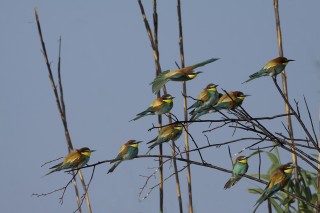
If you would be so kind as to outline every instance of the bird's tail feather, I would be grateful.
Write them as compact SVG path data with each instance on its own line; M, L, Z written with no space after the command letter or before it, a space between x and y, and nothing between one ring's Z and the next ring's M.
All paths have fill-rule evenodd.
M48 175L57 171L59 171L59 169L55 169L51 171L44 175L43 177Z
M248 80L243 82L242 84L246 83L257 78L261 77L263 74L263 72L261 71L257 71L259 72L254 73L251 75L250 75Z
M249 78L249 79L241 83L243 84L255 79L256 78Z
M242 177L231 177L227 183L225 184L224 189L227 189L231 187L237 183L241 178Z
M130 121L135 121L145 116L152 114L150 111L146 110L136 115L136 117L129 121L132 122Z
M148 147L149 149L146 154L146 155L149 154L152 149L158 145L159 145L159 143L155 143L153 144ZM149 143L149 142L148 141L148 143Z
M160 144L157 143L155 143L153 144L148 147L150 150L154 148L156 146Z
M195 121L199 116L199 114L197 113L193 113L192 115L191 113L190 121Z
M224 187L224 189L228 189L233 185L234 179L235 178L230 178L226 183Z
M253 213L255 213L259 206L270 196L271 192L271 191L266 188L266 190L265 190L257 201L255 205L257 205L254 210Z
M155 137L155 138L145 144L149 144L156 141L157 139L157 137Z
M62 164L62 162L58 164L51 167L49 168L52 169L53 169L61 166Z
M114 171L114 169L123 161L117 161L117 163L116 161L110 169L109 169L107 173L110 173Z
M196 104L194 102L194 104L190 106L186 109L189 110L195 107L194 105Z

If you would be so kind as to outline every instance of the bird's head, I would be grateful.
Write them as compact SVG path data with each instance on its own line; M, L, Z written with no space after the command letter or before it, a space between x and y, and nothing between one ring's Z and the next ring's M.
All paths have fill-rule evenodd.
M167 103L172 103L174 98L176 97L174 97L169 94L166 94L162 96L162 100Z
M296 60L288 59L285 57L279 57L275 59L278 61L278 62L283 64L286 65L291 61L295 61Z
M181 123L177 123L174 127L175 130L182 131L183 129L183 125Z
M211 83L209 84L208 84L206 88L208 91L215 92L217 91L217 86L219 86L212 83Z
M78 150L80 153L80 154L85 156L90 157L90 156L92 152L93 152L97 150L90 150L90 148L86 147L84 147Z
M133 140L129 140L126 144L128 146L135 147L133 148L138 148L138 144L142 142L142 141Z
M246 98L244 97L250 96L250 95L242 93L244 92L237 91L235 92L236 94L237 99L238 99L242 101Z
M191 79L195 78L199 73L203 73L200 71L196 72L193 72L186 75Z
M236 163L239 162L245 164L247 164L247 159L249 159L245 156L238 156L236 159Z
M288 174L292 174L294 166L291 162L286 164L285 164L279 167L284 173Z

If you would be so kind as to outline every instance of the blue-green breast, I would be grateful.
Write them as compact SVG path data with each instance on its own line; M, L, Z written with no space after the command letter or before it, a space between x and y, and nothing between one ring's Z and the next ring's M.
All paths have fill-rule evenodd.
M128 146L127 149L128 149L127 153L123 156L123 159L128 160L129 160L137 156L138 154L138 148L132 147L133 146Z

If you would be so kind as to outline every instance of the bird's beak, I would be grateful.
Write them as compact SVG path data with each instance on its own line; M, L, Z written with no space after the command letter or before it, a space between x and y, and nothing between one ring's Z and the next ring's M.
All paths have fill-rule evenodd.
M175 97L172 97L173 100Z
M252 95L246 94L245 93L244 97L250 96Z
M215 88L219 86L220 85L215 85Z
M134 143L138 144L144 141L137 141Z
M203 73L202 71L198 71L197 73L196 71L196 74Z
M296 61L292 59L289 59L286 61L290 62L291 61Z
M97 151L95 150L90 150L91 153Z

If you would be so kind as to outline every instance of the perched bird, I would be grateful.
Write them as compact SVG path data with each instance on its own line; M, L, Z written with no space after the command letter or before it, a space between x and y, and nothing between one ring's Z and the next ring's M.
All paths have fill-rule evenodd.
M161 97L154 100L148 108L144 111L136 115L136 117L129 121L132 121L140 119L142 117L149 115L160 114L158 115L167 113L172 109L173 105L173 101L174 97L169 94L166 94Z
M288 163L278 167L272 172L270 176L270 180L267 186L263 192L261 196L257 201L255 205L257 205L253 212L255 212L260 205L262 203L269 198L275 194L275 193L284 188L291 178L294 166L293 167L292 163Z
M222 95L223 94L219 94L219 98L218 101L215 105L207 107L198 111L198 112L193 114L190 119L192 121L196 120L196 119L205 114L216 112L220 110L233 110L242 105L243 100L244 102L245 97L250 96L243 93L244 92L236 91L231 91L226 94Z
M243 101L244 101L245 97L250 96L240 91L232 91L220 96L218 101L216 105L215 105L212 107L216 110L220 110L224 109L227 110L231 110L235 109L240 106L241 106Z
M215 105L217 102L219 98L219 94L217 91L217 85L210 83L201 91L195 103L188 108L188 110L194 108L190 113L191 115L202 109L212 105Z
M171 124L167 126L161 128L157 137L154 139L148 142L147 144L154 142L153 144L148 147L149 149L149 151L145 154L148 154L152 149L158 145L171 140L176 141L181 135L184 127L183 126L181 123L177 123L175 124Z
M218 58L213 58L208 60L207 60L197 64L183 68L178 70L172 71L169 70L161 72L154 80L155 81L151 82L152 88L153 93L157 93L169 80L174 81L186 81L194 79L200 72L194 72L193 70L198 67L200 67L218 60Z
M233 165L232 173L232 177L227 181L224 187L224 189L227 189L236 184L242 177L247 171L249 167L247 161L248 158L245 156L241 156L237 157Z
M50 169L54 169L45 175L45 176L57 171L69 169L77 169L82 167L87 164L90 158L92 152L96 151L95 150L91 150L87 147L83 147L83 148L72 150L64 159L64 161L50 168Z
M116 167L124 160L129 160L135 158L138 154L138 144L142 142L143 141L129 140L128 142L121 146L120 151L115 159L110 162L110 163L114 163L112 167L108 170L108 174L109 173L113 172Z
M279 74L284 70L286 66L290 61L295 61L284 57L278 57L276 58L271 60L259 71L249 76L249 79L242 83L245 83L257 78L264 76L275 76Z

